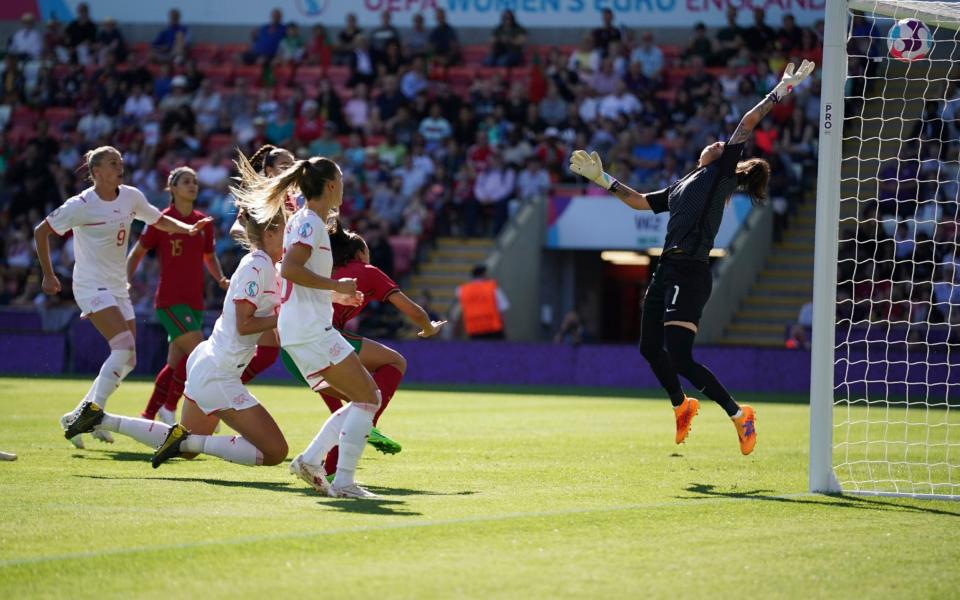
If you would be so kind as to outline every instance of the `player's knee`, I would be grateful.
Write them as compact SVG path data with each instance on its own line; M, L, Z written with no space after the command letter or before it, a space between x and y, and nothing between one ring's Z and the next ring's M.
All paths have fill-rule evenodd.
M265 466L273 466L281 464L286 458L288 454L288 446L285 439L280 439L261 451L263 456L263 460L262 464Z
M398 353L397 352L392 363L391 363L401 374L405 373L407 366L407 362L404 356Z
M382 403L382 396L380 391L374 384L363 399L357 401L356 403L362 406L363 408L372 412L376 412L380 407Z

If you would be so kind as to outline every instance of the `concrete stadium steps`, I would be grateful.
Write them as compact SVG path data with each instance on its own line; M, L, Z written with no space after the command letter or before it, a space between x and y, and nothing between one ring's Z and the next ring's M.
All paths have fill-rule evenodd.
M430 291L433 299L433 307L442 317L446 317L454 300L455 288L470 279L470 273L476 264L484 262L496 246L493 239L477 238L447 238L438 238L435 247L431 249L407 284L410 293L417 297L424 290Z
M763 269L726 330L720 343L728 345L748 345L770 347L782 347L786 325L795 321L800 309L812 296L812 287L814 259L815 219L815 203L808 199L790 220L790 226L784 233L782 241L774 245Z

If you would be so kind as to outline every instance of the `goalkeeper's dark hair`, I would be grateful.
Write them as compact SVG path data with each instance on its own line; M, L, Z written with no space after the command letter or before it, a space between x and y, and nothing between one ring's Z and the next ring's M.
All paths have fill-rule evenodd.
M765 159L754 158L745 161L739 162L736 169L737 181L738 187L749 195L754 205L764 205L768 198L768 187L771 171L769 163Z
M355 260L361 252L367 249L367 245L364 239L357 233L343 229L342 225L338 219L334 219L328 228L333 258L334 267L342 267L352 260Z
M269 144L265 144L258 149L248 160L251 165L257 173L265 174L267 168L272 168L281 157L288 156L291 160L295 160L293 154L288 150Z

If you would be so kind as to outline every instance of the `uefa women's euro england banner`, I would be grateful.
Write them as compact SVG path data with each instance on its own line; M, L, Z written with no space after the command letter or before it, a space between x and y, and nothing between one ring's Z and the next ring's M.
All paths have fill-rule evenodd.
M126 0L98 0L90 2L92 18L97 22L109 16L121 23L166 23L169 9L176 8L181 11L183 24L256 25L267 23L272 8L282 9L284 20L307 24L321 23L333 27L342 26L348 13L354 13L362 27L374 27L380 24L380 12L391 11L395 26L408 26L416 12L425 14L428 28L434 24L433 11L438 8L444 9L451 24L456 27L492 27L498 24L502 10L513 10L519 23L528 28L579 28L600 26L602 10L609 8L615 12L615 25L649 28L691 28L694 23L703 22L710 27L725 25L725 9L731 5L743 11L739 21L741 26L752 25L751 9L758 8L766 9L768 25L779 27L783 13L792 13L799 25L811 25L823 17L826 0L270 0L217 0L209 1L153 0L149 2ZM9 4L0 2L0 19L18 19L26 9L46 19L53 13L63 22L72 19L81 0L11 0Z
M662 247L666 231L668 214L632 210L613 196L594 196L552 197L548 203L545 247L553 249L610 250L643 250ZM723 220L715 241L715 248L727 249L751 211L751 200L743 194L735 194L725 208Z

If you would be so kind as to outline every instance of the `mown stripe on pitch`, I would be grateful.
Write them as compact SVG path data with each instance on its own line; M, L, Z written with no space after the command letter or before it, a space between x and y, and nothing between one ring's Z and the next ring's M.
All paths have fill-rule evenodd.
M512 513L441 520L420 521L385 525L348 527L310 532L292 532L276 535L248 536L227 540L205 540L180 544L110 549L99 551L71 553L59 555L30 557L0 561L0 568L15 567L21 565L87 559L130 554L159 552L217 546L227 546L318 537L345 534L450 526L534 518L542 518L597 513L631 511L690 506L690 500L701 502L747 502L777 500L789 500L795 498L821 496L813 493L798 493L773 496L751 497L691 497L683 501L625 505L609 507L573 509L552 511Z

